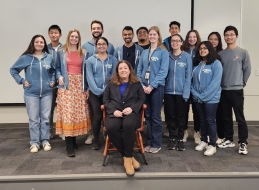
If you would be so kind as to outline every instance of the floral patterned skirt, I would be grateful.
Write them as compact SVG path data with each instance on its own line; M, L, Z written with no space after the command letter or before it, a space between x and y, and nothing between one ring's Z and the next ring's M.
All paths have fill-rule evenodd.
M63 134L66 136L76 136L86 134L91 129L91 125L88 105L86 97L86 92L83 92L82 79L82 74L77 74L75 75L68 75L69 79L69 89L65 89L59 88L57 96L57 103L56 126L56 134Z

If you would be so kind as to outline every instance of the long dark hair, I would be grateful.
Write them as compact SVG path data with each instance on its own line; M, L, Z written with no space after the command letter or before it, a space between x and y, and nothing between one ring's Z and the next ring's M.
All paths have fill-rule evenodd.
M216 48L217 53L218 53L223 50L222 46L222 42L220 34L217 32L212 32L208 35L208 39L209 41L209 37L214 34L217 36L218 40L218 44Z
M113 76L108 80L114 84L119 85L123 84L123 82L122 82L118 73L119 65L122 63L128 64L127 65L130 71L129 78L129 83L131 84L136 83L140 81L136 75L131 65L128 61L124 60L122 60L118 62L116 68L116 70L113 75Z
M43 39L44 43L44 47L42 51L48 53L49 53L47 45L45 38L41 35L38 34L34 36L33 37L31 40L29 45L27 49L22 55L29 54L34 54L36 50L34 45L35 39L39 37Z
M198 45L198 49L197 49L195 57L193 61L193 65L195 66L199 65L199 64L203 59L204 58L200 56L199 50L202 44L207 48L209 53L208 54L206 57L206 64L211 64L218 58L216 50L214 49L212 44L210 44L212 43L208 41L204 41L202 42Z

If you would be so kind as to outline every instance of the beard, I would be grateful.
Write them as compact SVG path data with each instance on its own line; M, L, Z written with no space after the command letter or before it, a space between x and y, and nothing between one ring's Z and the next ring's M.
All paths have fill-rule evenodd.
M99 38L103 35L102 34L101 32L98 36L96 36L92 33L93 38Z
M139 39L139 42L143 43L144 41L145 43L145 39Z

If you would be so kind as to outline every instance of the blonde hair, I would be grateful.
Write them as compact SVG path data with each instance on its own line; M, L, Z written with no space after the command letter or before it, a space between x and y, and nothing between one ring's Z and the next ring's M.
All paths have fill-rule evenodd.
M166 49L162 42L162 37L159 27L155 26L153 26L149 28L148 32L149 34L151 30L157 31L155 32L157 33L159 38L158 39L158 47L163 48L161 49Z
M70 48L71 46L70 41L70 37L73 32L76 32L78 35L79 40L78 41L77 48L78 56L81 57L82 57L83 53L84 53L84 49L81 46L81 36L79 30L75 29L71 29L73 30L70 30L68 34L66 39L66 43L64 44L62 48L63 48L64 51L69 52L70 52Z

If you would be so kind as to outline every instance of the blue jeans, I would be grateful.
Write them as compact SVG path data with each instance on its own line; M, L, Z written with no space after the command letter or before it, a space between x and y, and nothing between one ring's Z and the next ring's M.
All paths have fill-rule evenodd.
M201 136L201 141L203 141L207 143L207 136L209 136L210 140L209 145L216 146L216 133L217 129L216 122L216 114L218 103L196 103L196 102L194 103L199 115L200 120Z
M157 86L159 87L153 89L151 93L146 95L146 102L147 108L145 111L145 120L147 127L147 141L146 145L149 146L156 148L160 148L162 145L162 125L161 110L163 102L164 92L164 86Z
M31 142L30 140L30 145L37 145L39 146L44 143L49 142L50 121L50 116L52 101L52 94L47 96L41 97L24 96L27 112L29 119L29 126L30 136Z

